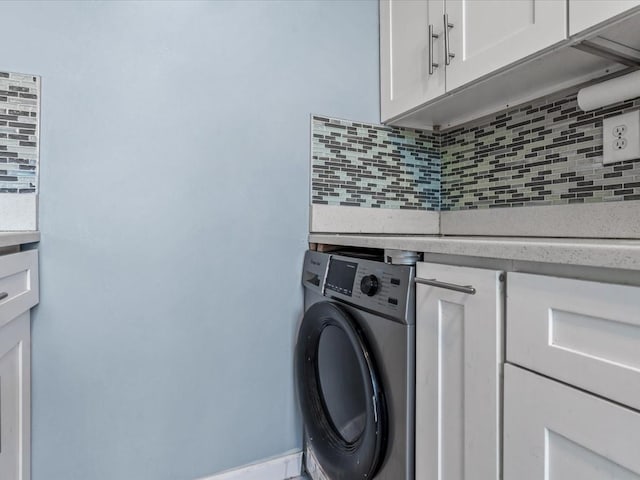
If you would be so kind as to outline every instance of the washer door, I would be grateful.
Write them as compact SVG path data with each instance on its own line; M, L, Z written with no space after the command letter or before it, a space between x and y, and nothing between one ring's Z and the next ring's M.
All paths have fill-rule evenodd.
M298 394L304 420L307 440L323 470L332 479L371 479L380 467L385 453L387 433L387 413L384 397L371 352L368 348L363 333L348 312L337 304L327 301L314 304L305 314L299 331L295 359Z

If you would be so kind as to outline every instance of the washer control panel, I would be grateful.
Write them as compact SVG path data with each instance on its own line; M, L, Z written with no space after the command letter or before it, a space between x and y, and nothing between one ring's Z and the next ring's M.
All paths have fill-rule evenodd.
M364 308L371 311L389 316L404 322L413 317L414 305L414 287L413 282L416 269L412 266L398 265L391 265L376 261L334 255L330 255L324 288L324 294Z

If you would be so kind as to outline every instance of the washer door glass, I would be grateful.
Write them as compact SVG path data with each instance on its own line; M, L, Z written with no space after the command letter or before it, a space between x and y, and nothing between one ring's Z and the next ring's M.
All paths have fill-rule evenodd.
M334 326L328 326L321 332L318 348L318 372L320 383L320 389L328 416L334 427L343 439L349 443L355 442L364 431L366 416L366 402L365 389L358 359L349 339L341 328Z
M388 418L386 402L375 364L374 355L357 320L345 307L331 301L322 301L311 306L306 312L300 327L296 349L296 381L305 430L305 443L329 478L356 480L373 478L385 458L388 430Z

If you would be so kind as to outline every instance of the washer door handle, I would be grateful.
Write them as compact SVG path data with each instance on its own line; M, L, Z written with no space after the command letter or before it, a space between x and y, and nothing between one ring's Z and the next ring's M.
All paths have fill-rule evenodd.
M476 294L476 290L473 286L469 285L459 285L440 281L436 279L425 279L416 277L414 281L418 284L422 284L455 291L460 292L467 294L474 295Z

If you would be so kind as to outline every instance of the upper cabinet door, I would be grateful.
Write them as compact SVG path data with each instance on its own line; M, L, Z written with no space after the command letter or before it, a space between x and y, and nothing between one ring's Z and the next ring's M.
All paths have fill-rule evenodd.
M447 67L447 92L452 90L564 40L566 36L567 14L567 3L562 0L521 0L515 1L493 0L448 0L446 4L449 26L449 52L453 54Z
M443 52L443 23L444 5L443 1L411 0L380 0L380 55L381 119L384 121L403 113L445 93L445 78ZM434 35L429 39L430 24ZM430 56L433 64L430 70Z
M569 0L569 34L574 35L636 7L640 6L640 0Z

